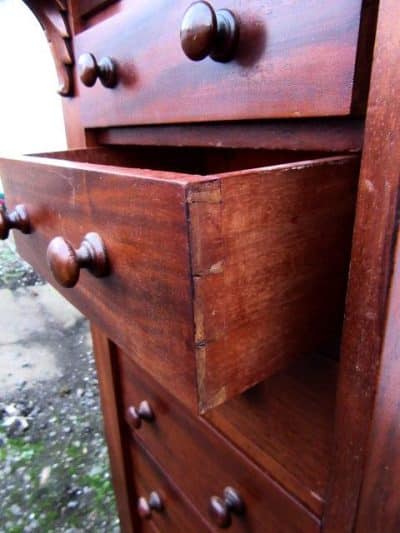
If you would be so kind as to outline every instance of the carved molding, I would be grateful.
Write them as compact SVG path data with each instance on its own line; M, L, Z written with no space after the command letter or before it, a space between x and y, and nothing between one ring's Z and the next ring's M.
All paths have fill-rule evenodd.
M59 84L58 93L62 96L73 96L73 59L71 39L72 35L69 26L67 0L23 0L38 20L42 27L45 33L50 46L55 63Z

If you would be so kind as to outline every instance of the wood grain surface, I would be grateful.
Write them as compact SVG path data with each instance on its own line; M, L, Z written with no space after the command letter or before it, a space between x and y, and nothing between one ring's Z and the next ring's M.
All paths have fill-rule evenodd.
M262 382L245 393L208 412L205 417L235 445L300 501L317 515L322 517L332 460L337 364L333 359L317 354L313 354L293 363L285 370Z
M400 83L398 56L400 41L397 21L400 16L400 4L395 0L381 0L380 6L363 152L346 311L341 357L336 428L336 442L331 484L324 529L329 532L351 532L356 528L358 505L361 513L358 531L398 531L399 521L397 489L399 479L397 441L398 424L396 411L399 399L395 386L398 370L398 344L399 334L395 300L398 274L395 263L396 241L398 237L400 146L400 103L396 88ZM378 390L374 415L375 394ZM361 486L363 498L359 501Z
M283 152L202 150L134 149L95 149L23 158L19 161L2 160L1 167L10 206L25 202L34 232L27 238L17 235L17 244L23 256L45 277L54 284L45 259L49 242L59 234L76 248L88 232L97 232L104 242L110 271L105 278L97 278L83 270L78 283L73 289L58 289L101 328L139 364L165 386L174 383L176 396L194 411L204 411L227 400L284 367L291 359L316 349L338 333L341 323L359 158L351 156L291 162L300 154ZM117 165L154 167L154 171ZM248 166L259 166L254 170L237 170ZM224 170L228 173L207 175Z
M210 426L201 419L192 416L176 402L173 396L174 391L161 388L147 373L134 365L128 356L120 351L118 355L119 379L120 392L124 414L130 405L135 405L146 399L152 407L155 415L155 420L132 433L135 439L145 446L181 491L188 497L205 519L208 519L208 508L211 495L221 496L225 486L232 486L241 494L246 506L246 513L242 518L234 517L231 530L240 532L257 531L290 533L294 531L303 532L319 532L319 520L268 475L253 465Z
M214 407L282 368L293 358L317 349L329 339L338 335L342 322L358 172L358 158L350 156L252 170L223 175L218 181L192 185L189 198L190 205L192 268L194 283L194 310L198 392L201 412Z
M158 512L153 510L150 518L138 518L136 531L143 533L147 531L156 531L167 532L180 531L190 533L210 533L212 529L182 493L174 486L169 477L142 447L139 443L127 435L127 440L129 444L129 465L127 470L131 475L130 482L135 488L136 497L132 501L137 508L138 498L144 498L148 499L151 492L155 491L161 498L163 509Z
M185 124L186 125L166 125L104 128L106 129L90 130L99 145L131 145L168 146L172 147L181 146L197 146L227 148L243 148L277 150L337 152L356 152L362 149L364 123L361 119L345 118L320 119L257 121Z
M177 384L176 394L185 403L196 409L195 364L192 347L193 330L190 267L185 204L185 188L172 179L177 176L150 171L72 162L53 159L28 158L20 161L3 161L0 165L9 205L26 203L34 231L27 240L16 235L17 248L25 259L115 342L129 350L131 355L167 386L174 380ZM82 272L78 284L73 289L64 289L55 282L47 266L46 253L49 241L59 234L77 247L85 233L96 231L104 241L111 272L106 278L96 278L86 271Z
M98 84L91 88L80 87L81 120L84 127L103 127L139 124L154 124L268 118L334 116L350 114L352 105L362 0L321 0L269 1L215 0L212 7L230 9L239 17L240 39L235 59L227 63L219 63L209 59L199 62L190 61L182 52L179 34L183 15L191 0L159 0L152 2L140 0L127 5L123 10L77 35L75 39L76 58L89 51L98 59L110 55L117 64L120 82L115 89L107 89Z

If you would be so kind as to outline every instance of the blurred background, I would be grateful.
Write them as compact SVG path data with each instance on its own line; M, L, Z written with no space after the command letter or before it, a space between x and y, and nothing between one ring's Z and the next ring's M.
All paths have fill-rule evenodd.
M71 533L85 531L116 533L119 529L109 471L108 457L103 435L95 367L87 321L34 272L16 253L13 240L0 241L0 533L59 532ZM46 38L38 22L21 0L0 0L0 155L13 155L66 149L66 142L60 97L57 93L58 79ZM0 180L0 198L3 192Z

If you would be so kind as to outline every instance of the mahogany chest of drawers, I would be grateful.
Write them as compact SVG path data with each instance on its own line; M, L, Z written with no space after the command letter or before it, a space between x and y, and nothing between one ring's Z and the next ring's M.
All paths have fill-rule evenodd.
M20 253L91 320L106 432L122 531L215 531L221 528L252 532L394 532L400 529L400 505L396 499L399 383L397 206L400 151L400 105L396 89L400 81L398 62L400 6L393 0L235 0L204 2L78 0L54 1L24 0L45 28L59 73L69 151L0 159L0 171L6 192L7 210L0 211L0 236L5 239L13 228Z

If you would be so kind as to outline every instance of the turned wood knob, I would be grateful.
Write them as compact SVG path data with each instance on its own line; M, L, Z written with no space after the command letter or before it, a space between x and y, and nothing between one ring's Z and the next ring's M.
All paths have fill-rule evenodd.
M151 407L147 401L142 401L137 408L134 406L130 406L127 411L128 419L129 423L133 428L138 429L141 427L142 421L152 422L154 419L154 413Z
M11 229L16 229L20 231L25 234L30 233L31 228L29 218L26 209L23 205L17 205L13 211L9 212L4 208L0 208L0 239L4 240L8 238Z
M137 507L138 513L141 518L147 519L151 519L152 515L152 511L162 512L163 508L163 504L162 500L160 496L157 492L153 491L150 495L148 499L141 497L138 500Z
M226 62L232 59L238 41L239 33L239 26L235 15L230 11L226 9L221 9L216 12L208 2L202 1L196 1L187 10L184 15L181 25L180 35L182 48L186 56L193 61L199 61L209 56L216 61Z
M75 250L72 245L62 237L55 237L49 244L47 251L47 260L52 273L57 282L64 287L69 288L75 286L79 279L80 271L83 268L88 269L95 277L102 277L108 274L108 263L105 248L102 240L98 234L94 233L88 233L84 238L79 248Z
M92 87L98 78L104 87L112 88L116 85L117 81L116 66L113 60L109 57L101 58L99 62L97 62L93 54L89 53L83 53L78 60L78 68L79 76L83 84L88 87Z
M231 487L225 487L222 498L213 495L210 500L210 507L209 505L210 514L214 523L221 528L226 528L230 526L232 521L232 513L240 515L244 513L244 504L238 492Z

